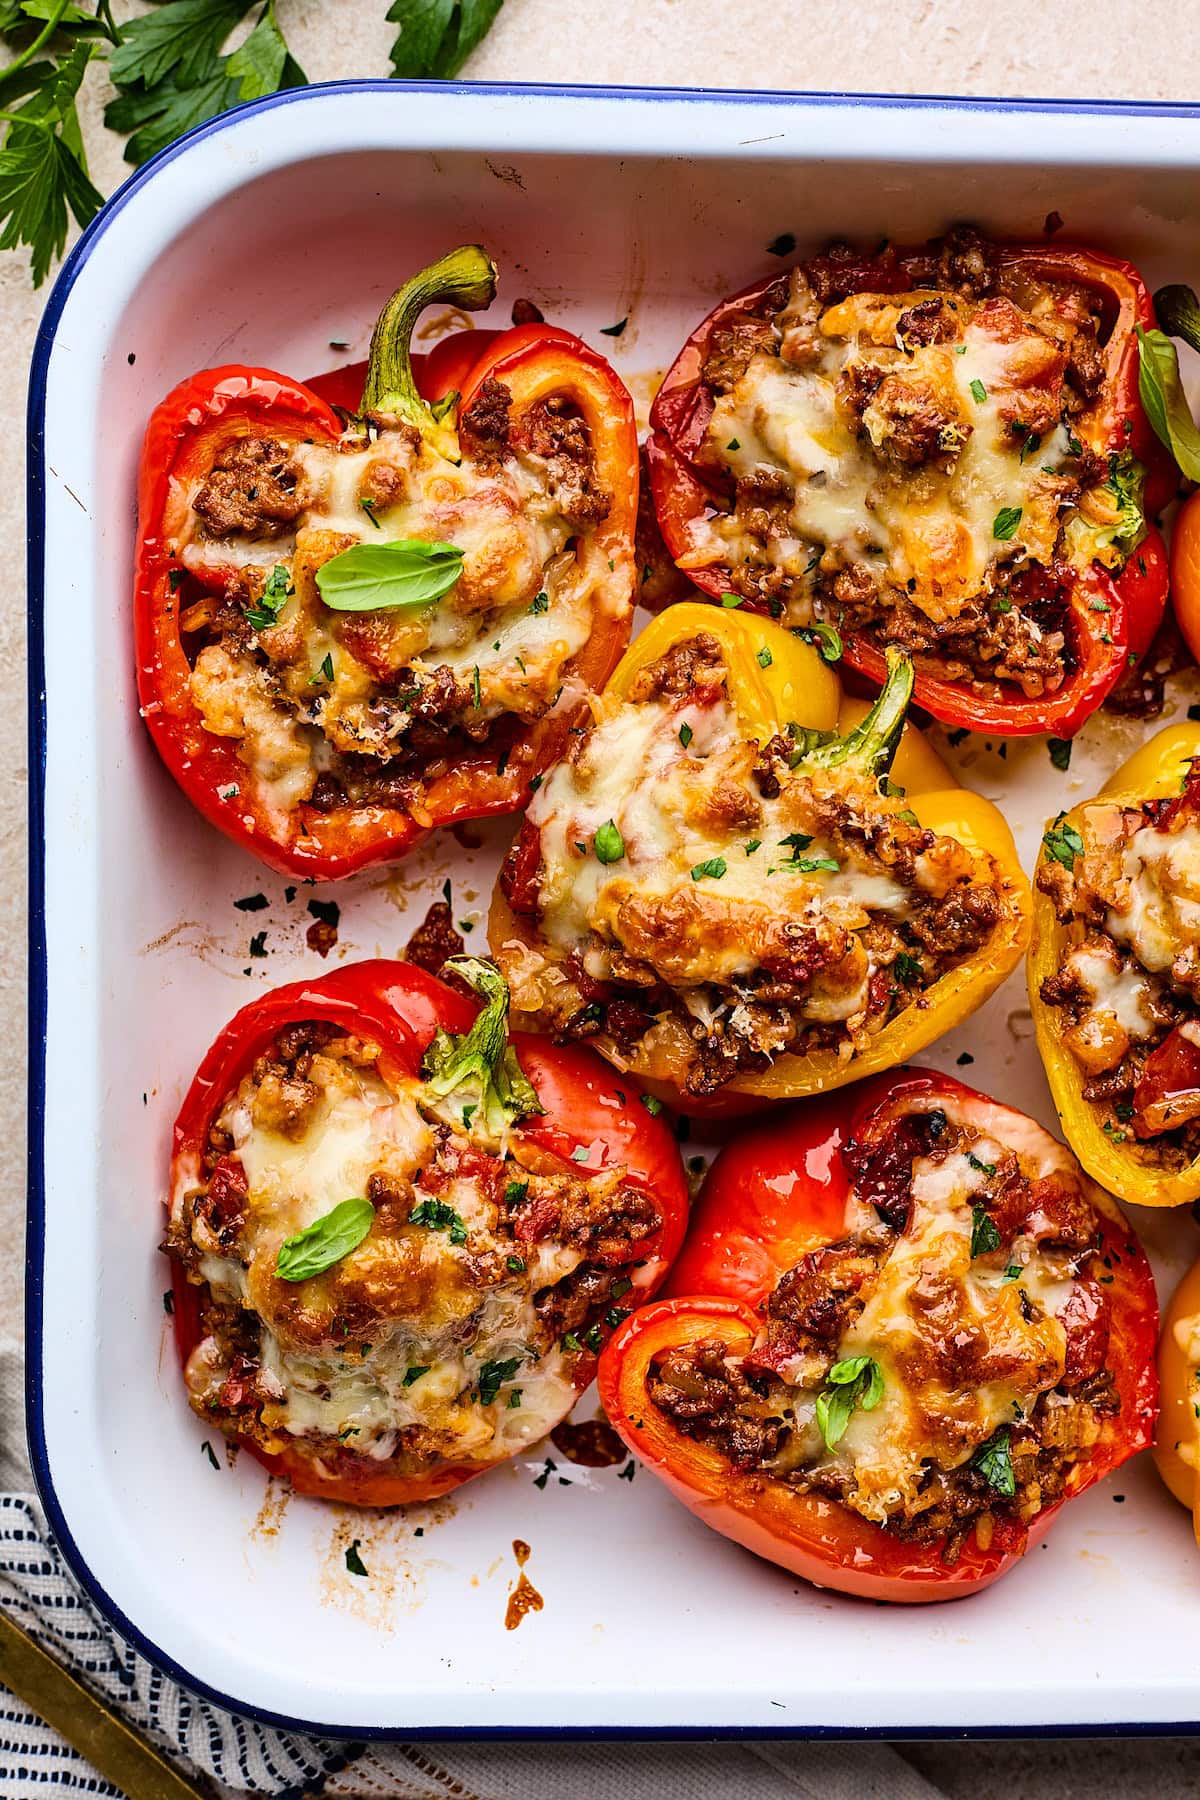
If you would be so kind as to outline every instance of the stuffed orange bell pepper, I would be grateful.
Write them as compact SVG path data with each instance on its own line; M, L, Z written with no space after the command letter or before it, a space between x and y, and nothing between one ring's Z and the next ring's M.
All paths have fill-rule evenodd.
M884 690L872 707L848 699L817 651L781 626L737 610L681 603L659 617L629 650L564 761L546 776L501 874L489 926L493 951L512 987L515 1017L562 1037L585 1037L611 1062L685 1110L743 1110L754 1103L826 1090L905 1061L976 1009L1019 961L1026 941L1030 895L1005 821L990 803L962 789L917 732L903 729L913 667L893 652Z
M1158 1356L1161 1408L1153 1454L1159 1474L1174 1497L1193 1514L1195 1535L1200 1543L1200 1262L1195 1263L1178 1284L1165 1314Z
M425 360L410 355L412 329L424 307L439 301L480 309L494 297L495 269L483 250L467 245L404 284L381 312L367 367L304 384L260 368L220 367L186 379L158 406L147 428L140 471L135 626L140 708L160 754L187 797L212 823L275 868L326 880L401 855L437 825L521 809L537 774L560 754L586 689L601 686L629 640L638 476L632 400L608 363L567 331L543 324L445 339Z
M1152 1272L1127 1222L1063 1147L1030 1119L943 1075L913 1069L783 1113L741 1135L712 1165L664 1298L635 1312L607 1344L598 1381L607 1416L635 1454L708 1526L815 1584L881 1600L940 1601L976 1591L1007 1571L1066 1503L1148 1444L1155 1416L1157 1307Z
M1162 730L1119 768L1097 797L1057 817L1046 829L1037 876L1029 986L1038 1044L1065 1133L1084 1166L1107 1189L1128 1202L1159 1206L1184 1204L1200 1196L1200 723L1182 723Z

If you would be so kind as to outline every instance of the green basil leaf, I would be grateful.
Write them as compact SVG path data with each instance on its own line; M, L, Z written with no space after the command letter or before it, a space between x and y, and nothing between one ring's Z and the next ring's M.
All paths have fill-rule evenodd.
M1157 436L1170 451L1182 473L1190 480L1200 481L1200 436L1190 412L1179 373L1178 356L1174 343L1160 330L1145 331L1139 325L1137 332L1139 347L1139 393L1144 409Z
M973 1464L995 1492L1006 1498L1012 1498L1016 1491L1016 1481L1011 1459L1011 1436L1008 1427L1001 1427L981 1447L973 1459Z
M431 604L448 592L460 576L464 553L452 544L415 539L355 545L324 563L315 576L323 603L335 611L356 612Z
M354 1250L368 1235L375 1216L374 1206L365 1197L345 1199L308 1227L284 1240L279 1249L275 1271L282 1280L298 1282L320 1274Z
M827 1449L833 1450L844 1435L856 1406L870 1412L879 1405L884 1395L885 1383L881 1368L874 1358L864 1355L836 1362L828 1372L828 1385L817 1398L815 1410L817 1422Z
M1023 508L1010 506L1000 509L993 522L993 538L999 541L1010 541L1014 536L1020 524L1023 514Z

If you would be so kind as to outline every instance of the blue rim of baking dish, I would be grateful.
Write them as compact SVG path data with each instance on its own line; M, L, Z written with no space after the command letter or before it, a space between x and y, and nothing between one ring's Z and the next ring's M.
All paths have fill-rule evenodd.
M81 1586L110 1623L159 1670L224 1710L281 1730L348 1741L558 1738L630 1739L804 1738L912 1740L946 1738L1162 1736L1200 1734L1200 1719L1150 1723L1135 1721L1030 1725L934 1726L766 1726L466 1725L412 1730L400 1725L354 1727L298 1718L248 1704L202 1681L146 1637L96 1579L73 1537L52 1482L45 1438L42 1393L45 1208L44 1171L47 968L45 917L45 806L46 728L44 643L45 413L48 363L65 303L96 242L128 200L166 165L249 115L328 96L358 92L468 94L499 98L541 97L610 100L760 104L809 108L867 107L897 111L952 110L969 113L1051 113L1071 116L1197 118L1200 108L1190 103L904 95L505 83L405 82L379 78L312 84L243 104L197 127L136 170L106 203L66 257L39 324L31 366L27 420L27 608L29 799L28 816L29 958L26 1285L26 1424L31 1464L41 1500L60 1550Z

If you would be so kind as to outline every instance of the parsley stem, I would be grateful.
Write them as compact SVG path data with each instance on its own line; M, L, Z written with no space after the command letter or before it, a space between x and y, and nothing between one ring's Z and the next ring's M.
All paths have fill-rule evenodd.
M57 0L44 28L27 47L0 71L0 87L6 85L12 75L28 64L55 34L71 0ZM31 120L12 120L12 115L1 115L16 123L31 123Z
M366 419L400 418L417 427L430 446L456 464L460 459L456 422L459 396L455 391L432 405L420 395L412 372L411 337L418 317L430 305L441 301L474 311L488 307L495 295L496 269L487 253L475 244L455 249L401 286L383 307L372 334L361 412Z

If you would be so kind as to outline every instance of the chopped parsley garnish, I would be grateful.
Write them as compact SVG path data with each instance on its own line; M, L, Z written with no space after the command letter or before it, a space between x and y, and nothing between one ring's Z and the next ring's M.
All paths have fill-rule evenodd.
M233 902L234 907L238 910L246 912L254 912L266 909L270 905L266 894L259 892L238 899Z
M798 863L801 853L811 846L813 839L811 835L796 831L780 840L780 848L790 848L792 852L790 860Z
M727 868L726 860L719 855L697 864L691 868L691 877L694 883L704 878L720 879L726 874Z
M482 704L481 691L481 679L479 665L474 665L472 675L472 695L473 705L476 710L480 709Z
M685 750L692 744L694 734L691 726L686 721L679 726L678 738L681 745Z
M622 859L625 854L625 843L622 835L614 820L610 819L597 829L594 835L593 846L597 860L602 864L608 865Z
M267 954L266 947L266 933L265 929L253 935L249 943L248 952L251 958L265 958Z
M974 1056L970 1053L965 1051L960 1053L956 1059L956 1065L961 1067L971 1065L974 1060Z
M769 647L764 645L758 650L756 659L760 667L765 669L772 666L773 662L773 658L772 653Z
M834 873L839 872L840 864L833 857L816 857L798 859L796 866L800 872L805 873L825 872Z
M1010 507L1001 508L995 517L993 524L993 538L999 541L1009 541L1014 537L1023 515L1023 507Z
M663 1111L663 1102L656 1096L647 1093L640 1096L641 1103L651 1116L657 1116Z
M204 1440L201 1445L201 1451L207 1458L211 1466L215 1469L220 1470L220 1465L218 1459L209 1440Z
M403 1385L408 1388L427 1373L432 1365L410 1365L403 1378Z
M489 1405L495 1400L501 1387L510 1381L520 1367L522 1358L516 1357L510 1359L490 1360L483 1363L480 1369L478 1383L479 1399L482 1405Z
M363 1562L359 1553L359 1548L361 1540L356 1538L351 1543L345 1553L345 1565L347 1572L357 1577L368 1577L369 1572Z
M632 1482L635 1476L637 1466L632 1458L618 1471L618 1478Z
M721 596L721 603L723 607L731 609L740 607L743 603L743 597L734 593L726 593Z
M854 1411L859 1406L865 1411L874 1410L882 1400L885 1389L884 1377L878 1363L872 1357L864 1355L836 1362L829 1370L826 1388L817 1396L816 1417L826 1448L833 1450L844 1435Z
M762 839L753 838L748 840L744 846L744 853L748 857L754 853L761 845Z
M977 404L983 404L987 398L987 391L982 381L975 377L970 384L970 391Z
M797 239L792 232L785 232L776 236L766 247L767 253L777 257L784 257L790 255L796 248Z
M578 1336L573 1332L567 1332L561 1340L562 1348L569 1353L579 1353L582 1347Z
M1073 871L1075 859L1084 853L1084 844L1081 835L1073 825L1064 822L1066 814L1060 814L1053 827L1044 834L1043 844L1047 857L1058 862L1067 869Z
M317 685L321 682L332 682L334 678L334 672L332 652L326 654L316 673L309 680L309 686Z
M377 530L381 529L380 522L376 514L376 502L368 497L360 497L360 504L373 526Z
M340 920L340 904L335 901L327 901L311 898L307 904L307 911L314 919L337 930Z
M520 1408L522 1399L522 1390L519 1388L512 1388L509 1394L507 1405L508 1409L516 1409Z
M424 1198L409 1213L409 1222L434 1230L448 1230L450 1244L458 1246L466 1244L468 1236L466 1225L457 1210L445 1202L431 1198Z
M1004 1272L1001 1285L1006 1285L1019 1279L1023 1271L1021 1265L1009 1265Z
M740 441L735 437L729 440L726 447L729 451L736 451L740 449Z
M983 1161L972 1153L968 1153L967 1159L971 1168L990 1177L995 1174L997 1165Z
M633 1283L631 1278L627 1276L622 1276L612 1283L611 1296L613 1300L619 1300L632 1289Z
M999 1249L1001 1242L1000 1234L983 1205L975 1205L972 1210L972 1227L970 1252L972 1259Z
M973 1464L995 1492L1006 1498L1012 1498L1017 1490L1011 1457L1011 1434L1008 1427L1000 1427L972 1458Z
M528 1197L529 1186L528 1182L516 1181L509 1181L506 1186L504 1192L504 1201L506 1206L513 1207L524 1203Z
M601 334L616 338L624 334L628 321L628 314L613 325L600 328Z
M287 567L282 564L275 564L256 604L245 609L246 621L256 630L268 629L277 623L278 615L293 591Z
M582 1164L587 1164L590 1158L591 1146L578 1145L571 1151L571 1159L576 1162Z
M525 1272L527 1266L524 1258L515 1254L507 1257L506 1262L506 1267L510 1272L519 1274Z
M549 596L544 590L536 594L528 610L534 614L543 614L549 611Z
M1047 739L1047 749L1051 763L1057 770L1065 772L1070 766L1072 750L1072 739L1060 739L1051 737Z
M923 975L923 967L919 958L909 952L901 951L895 957L893 967L898 979L906 986L913 986L919 984Z

